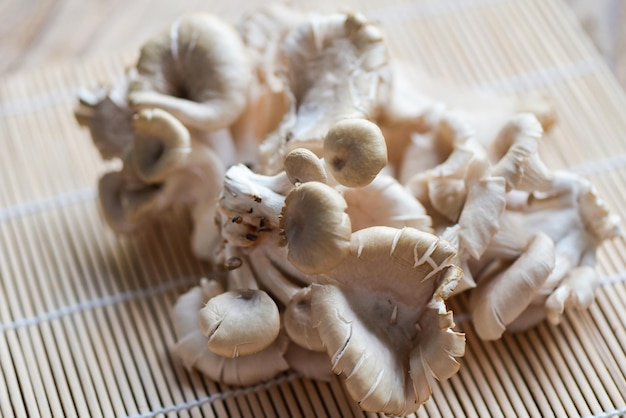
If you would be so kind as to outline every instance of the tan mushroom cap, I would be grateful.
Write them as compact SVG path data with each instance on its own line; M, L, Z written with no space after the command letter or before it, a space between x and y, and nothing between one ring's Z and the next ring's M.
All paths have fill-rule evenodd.
M176 343L173 348L174 353L188 369L195 368L216 382L232 385L252 385L269 379L289 368L284 356L289 340L284 333L279 334L269 347L255 354L233 358L224 357L211 352L207 347L206 338L202 333L198 325L198 312L202 307L205 301L221 293L222 289L216 282L202 280L200 286L195 286L186 293L180 296L173 309L173 323L176 336Z
M323 155L330 172L336 180L344 186L353 187L363 187L371 182L387 163L387 150L384 137L379 127L375 124L365 119L354 118L339 121L330 128L324 140Z
M286 156L283 163L284 169L289 179L292 184L303 183L311 181L316 181L326 183L327 181L327 176L324 166L318 156L310 150L303 148L296 148L289 152Z
M231 358L249 355L259 352L271 345L278 336L280 328L280 317L277 305L268 294L263 291L254 289L241 289L223 293L210 299L204 307L199 311L199 319L200 327L204 335L208 337L208 348L216 354Z
M308 182L295 187L286 197L280 220L280 228L285 237L288 249L288 260L300 270L307 274L317 274L328 270L336 266L350 252L350 244L351 226L349 217L346 213L347 204L341 195L331 187L319 182Z
M184 16L146 42L142 48L136 67L138 76L130 85L128 99L132 106L137 109L148 108L161 108L171 113L186 125L203 130L217 130L227 127L234 122L245 109L247 98L247 90L252 78L252 72L245 47L238 33L229 25L213 15L206 13L195 13Z
M294 343L308 350L319 352L325 350L317 330L313 325L311 313L311 287L306 287L298 291L290 300L285 310L283 318L283 323L286 333Z
M330 357L334 372L344 377L347 390L362 409L394 415L403 415L415 411L429 396L435 379L446 379L456 372L460 366L454 358L464 354L464 335L452 332L451 315L445 309L443 299L447 298L462 274L460 269L449 263L456 253L451 246L433 235L410 228L371 227L354 233L350 254L337 268L325 274L328 282L313 285L311 306L314 322L318 324L319 334Z
M183 165L191 152L190 136L188 130L174 117L166 111L159 109L145 109L134 115L132 123L134 134L134 140L132 152L132 163L138 177L147 183L156 183L164 181L171 172Z

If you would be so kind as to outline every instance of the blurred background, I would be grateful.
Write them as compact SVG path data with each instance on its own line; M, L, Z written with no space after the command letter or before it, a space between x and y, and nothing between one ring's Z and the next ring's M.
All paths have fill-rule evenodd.
M225 0L182 0L170 1L136 0L0 0L0 57L0 76L20 71L32 69L64 60L86 58L96 55L135 51L149 36L166 26L179 15L190 11L203 10L213 11L228 19L236 20L243 11L234 9ZM622 85L626 88L626 0L546 0L551 1L565 1ZM343 1L337 4L339 8L353 8L356 1Z

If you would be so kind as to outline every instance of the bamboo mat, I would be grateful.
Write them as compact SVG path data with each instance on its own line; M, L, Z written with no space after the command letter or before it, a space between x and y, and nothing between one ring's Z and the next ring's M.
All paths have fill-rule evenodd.
M114 79L134 60L134 53L123 53L17 74L0 80L0 415L4 417L22 416L143 417L162 416L201 417L302 416L307 417L374 416L362 413L349 398L338 379L327 383L310 381L289 373L258 386L239 388L223 386L184 370L168 351L175 341L169 311L179 295L211 271L209 267L190 256L188 223L176 213L131 239L115 236L100 220L95 197L96 178L110 167L101 161L85 130L78 127L72 116L77 88ZM383 23L393 53L442 78L502 94L545 92L555 102L560 122L543 145L542 156L550 167L571 169L590 178L613 211L626 218L626 96L576 24L573 16L560 1L520 0L368 1L341 6L360 10ZM415 416L585 416L608 417L626 414L626 248L623 239L604 244L599 253L598 269L603 280L594 305L586 312L569 312L560 326L541 325L523 334L507 335L498 342L481 342L463 316L466 300L463 296L452 303L460 330L467 334L467 348L459 374L435 387L431 398ZM241 1L211 3L211 11L234 21L243 9ZM326 11L337 8L331 1L319 1L302 7ZM198 2L198 10L208 10L208 4Z

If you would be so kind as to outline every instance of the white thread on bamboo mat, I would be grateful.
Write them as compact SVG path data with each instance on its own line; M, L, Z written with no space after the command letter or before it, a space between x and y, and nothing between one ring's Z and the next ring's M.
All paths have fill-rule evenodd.
M54 320L69 315L92 309L100 308L125 302L154 296L194 284L197 284L199 278L183 278L168 282L149 288L124 292L110 296L88 300L75 304L66 306L34 316L20 319L0 325L0 333L21 328L38 325L42 323Z
M144 413L127 416L126 418L150 418L157 415L177 412L190 409L194 407L198 407L205 404L228 398L245 395L267 389L288 382L292 381L301 377L298 373L291 373L286 375L270 380L261 384L215 393L205 397L200 398L196 400L178 404L172 405L148 412Z
M44 199L32 201L7 207L0 210L0 222L36 213L47 210L59 208L95 199L96 197L96 191L92 188L85 188L55 195Z
M509 78L481 83L475 86L480 90L487 92L510 94L522 91L553 85L588 74L592 73L597 70L601 66L603 62L600 57L595 57L591 59L586 59L570 63L562 66L546 68L517 75Z

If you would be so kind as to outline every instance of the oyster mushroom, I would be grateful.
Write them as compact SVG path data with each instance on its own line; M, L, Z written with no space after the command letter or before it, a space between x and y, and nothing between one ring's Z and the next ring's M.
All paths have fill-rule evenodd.
M303 148L296 148L289 152L286 156L283 162L283 168L289 179L292 184L304 183L311 181L317 181L323 183L327 183L328 180L325 167L321 160L310 150Z
M331 125L339 120L347 118L373 118L378 111L379 102L385 88L384 75L387 63L387 51L381 31L359 14L332 14L327 16L313 15L289 32L284 42L282 53L286 63L283 76L288 80L290 103L289 109L279 127L262 142L260 148L260 171L268 175L280 171L283 158L289 150L299 147L308 148L321 156L323 138Z
M235 357L253 354L261 351L271 345L278 335L280 328L280 319L278 307L268 294L260 290L254 289L239 289L220 294L209 299L205 306L200 310L199 317L200 327L203 333L208 339L208 347L212 352L225 357Z
M215 131L226 128L234 122L245 109L247 98L247 90L251 81L251 68L245 47L238 33L230 26L218 18L208 13L196 13L183 16L177 20L167 29L157 34L143 45L136 67L137 75L129 84L128 99L133 109L158 108L168 111L187 126L204 131Z
M387 163L387 153L385 140L379 128L373 123L364 119L344 119L332 125L328 131L323 142L323 154L326 166L334 178L341 184L348 187L362 187L370 184Z
M307 274L316 274L329 270L334 267L348 254L350 246L351 227L350 218L345 212L347 204L340 194L329 186L318 182L308 182L298 186L287 195L281 215L280 227L285 238L288 248L288 260L300 270Z
M476 90L441 80L398 60L390 60L391 75L390 80L391 87L387 103L381 107L381 112L376 121L381 128L387 140L391 165L398 168L414 133L425 134L433 128L433 115L437 119L439 114L453 112L461 117L471 125L482 145L486 148L513 116L521 112L527 112L536 116L544 130L549 130L554 124L556 119L554 107L546 97L530 94L520 97L508 97Z
M604 241L622 234L618 218L611 214L589 181L575 174L563 171L553 171L551 186L548 191L531 193L515 190L507 195L507 209L502 215L500 232L495 234L484 255L487 262L492 261L513 260L523 252L524 244L537 234L544 234L551 240L553 247L554 267L542 284L535 291L530 302L524 304L526 310L520 311L507 330L521 330L526 329L547 318L554 324L558 323L566 306L585 308L592 302L594 290L597 285L597 274L592 272L597 248Z
M458 281L461 271L449 263L456 253L451 246L433 235L409 228L372 227L353 233L350 254L337 268L324 274L319 283L311 286L311 305L313 320L317 325L320 337L331 359L333 372L342 375L349 394L365 410L401 415L413 412L429 397L434 379L447 379L458 370L459 364L455 358L464 355L464 335L452 331L453 324L451 314L446 311L444 302Z
M194 226L192 242L196 255L211 259L219 234L214 224L217 209L215 203L220 191L220 185L224 170L222 163L213 151L207 146L192 139L184 126L175 117L160 109L144 109L134 116L132 125L134 133L133 143L125 151L123 169L116 174L108 174L102 177L99 183L99 196L105 219L114 230L121 232L129 232L175 206L185 206L190 208Z
M250 385L270 379L276 375L287 370L289 366L284 357L289 341L287 337L282 333L265 349L250 355L242 355L233 358L221 356L210 351L207 346L207 338L203 335L198 322L198 313L206 302L222 293L223 289L217 282L203 279L200 284L179 297L173 309L173 322L177 341L173 348L173 352L188 369L196 369L215 381L231 385Z

